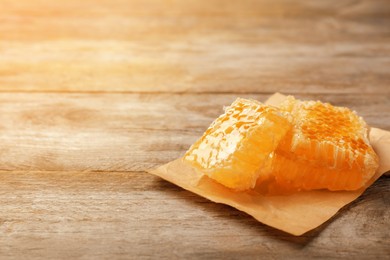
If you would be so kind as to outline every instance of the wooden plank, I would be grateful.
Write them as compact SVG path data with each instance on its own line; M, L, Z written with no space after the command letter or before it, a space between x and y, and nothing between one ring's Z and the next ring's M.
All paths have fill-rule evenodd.
M218 115L222 113L222 107L231 103L238 96L234 94L213 95L205 94L88 94L0 93L0 156L0 169L4 170L101 171L141 171L167 162L180 157ZM390 118L389 95L356 95L299 95L300 98L318 99L354 109L374 126L390 130ZM252 98L264 101L269 95L240 95L243 97Z
M216 258L220 259L243 258L261 258L284 259L287 255L289 259L316 258L331 258L386 259L390 253L388 245L390 238L388 231L390 211L387 199L390 195L390 182L386 179L381 179L375 184L359 199L345 208L334 218L316 230L299 237L294 237L261 224L249 216L234 209L220 204L213 203L148 174L141 172L22 172L0 172L0 204L2 208L0 212L0 254L2 259L43 258L67 259L72 258L145 258L156 257L165 259L180 258Z
M388 71L390 64L390 8L387 1L301 1L275 0L229 2L218 0L200 2L195 0L185 1L141 0L123 1L119 0L85 1L70 0L65 2L56 2L45 0L30 0L14 1L0 0L0 91L105 92L214 92L269 93L277 91L296 93L390 93L390 77Z

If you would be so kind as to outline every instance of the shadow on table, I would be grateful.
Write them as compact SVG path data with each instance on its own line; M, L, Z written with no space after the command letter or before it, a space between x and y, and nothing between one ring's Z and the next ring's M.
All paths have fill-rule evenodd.
M218 215L218 217L228 219L232 221L235 221L241 225L253 229L257 229L259 233L261 233L268 237L290 243L297 247L302 248L310 244L311 241L320 235L322 231L326 229L329 225L331 223L343 215L347 211L353 208L367 197L369 197L373 189L375 189L375 184L366 190L365 193L356 200L342 208L337 214L320 226L300 236L295 236L271 227L259 222L249 215L234 208L228 205L215 203L195 194L185 190L171 183L161 179L157 179L155 184L161 190L176 197L180 197L180 199L184 199L189 203L196 205L202 204L203 209L208 212L210 212L214 215Z

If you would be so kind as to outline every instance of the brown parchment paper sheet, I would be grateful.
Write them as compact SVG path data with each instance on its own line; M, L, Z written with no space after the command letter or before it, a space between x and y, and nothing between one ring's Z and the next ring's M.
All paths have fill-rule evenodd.
M300 192L288 195L265 195L259 194L254 191L240 192L236 192L227 188L220 184L215 182L180 159L175 160L149 172L181 187L217 203L227 204L252 216L259 221L265 224L294 235L301 235L321 225L333 216L343 207L357 198L376 180L384 173L390 170L390 132L376 128L371 128L370 135L370 141L380 159L380 166L376 174L365 187L356 191L340 191L334 192L325 190ZM278 105L286 96L276 93L268 99L266 103L272 105Z

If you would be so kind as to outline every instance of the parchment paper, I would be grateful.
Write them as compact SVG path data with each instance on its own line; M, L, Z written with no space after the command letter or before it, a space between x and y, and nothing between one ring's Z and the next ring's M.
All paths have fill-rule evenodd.
M338 192L324 190L299 192L287 195L263 195L254 191L238 192L233 191L218 183L209 178L180 159L178 159L149 172L183 188L215 202L229 205L247 213L259 221L270 226L297 236L301 235L319 226L336 214L341 208L357 198L376 180L384 173L390 170L390 132L376 128L372 128L370 132L370 141L380 159L380 166L376 174L365 187L356 191L336 191ZM278 105L286 96L276 93L268 99L267 104L274 105Z

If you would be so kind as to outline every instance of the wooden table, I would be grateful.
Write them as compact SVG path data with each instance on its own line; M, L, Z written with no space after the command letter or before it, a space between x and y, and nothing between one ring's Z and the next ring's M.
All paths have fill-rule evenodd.
M260 1L188 0L104 0L98 1L0 0L0 246L0 259L39 258L167 258L244 258L286 259L308 257L339 258L390 258L390 186L389 177L382 177L361 197L319 228L300 237L294 237L259 223L247 215L227 206L212 203L149 174L144 171L179 157L198 138L213 119L238 96L254 98L263 101L274 92L293 94L300 98L319 99L354 109L374 126L390 130L390 8L389 1L312 1L264 0Z

